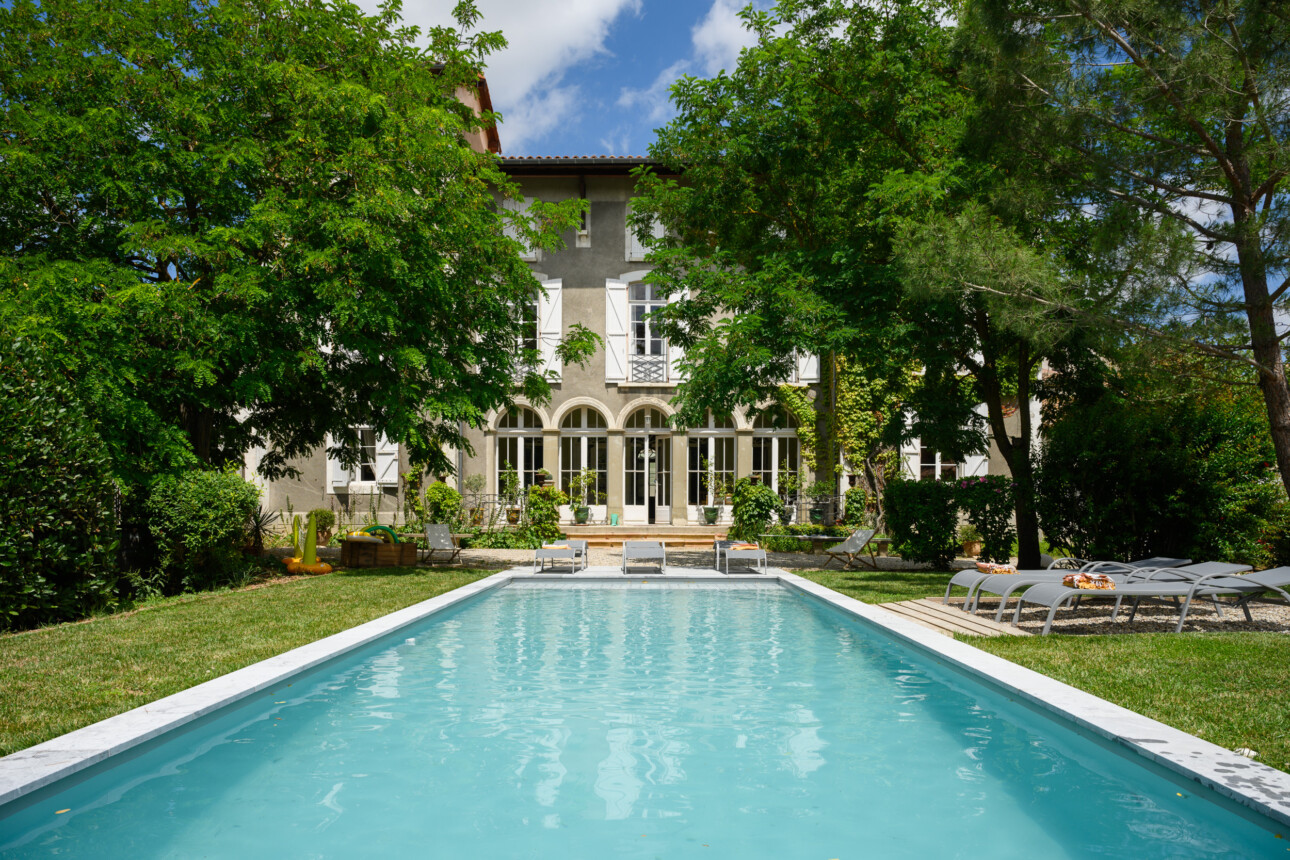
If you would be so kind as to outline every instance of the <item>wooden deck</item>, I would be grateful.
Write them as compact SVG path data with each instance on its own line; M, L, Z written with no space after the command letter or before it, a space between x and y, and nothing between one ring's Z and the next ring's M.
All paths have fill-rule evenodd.
M879 608L892 612L950 637L956 633L986 636L1016 635L1027 636L1032 634L1009 625L995 622L992 618L965 613L960 609L961 599L955 601L952 597L950 605L943 604L941 598L923 598L917 600L880 604Z

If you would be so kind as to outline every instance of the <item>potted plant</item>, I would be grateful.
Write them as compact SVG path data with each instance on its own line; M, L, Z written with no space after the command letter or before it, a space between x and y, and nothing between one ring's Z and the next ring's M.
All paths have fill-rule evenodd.
M462 486L469 498L469 508L470 524L475 527L483 526L483 493L485 486L485 478L483 474L475 473L465 477L462 482Z
M712 470L709 460L705 458L701 464L702 469L701 478L709 505L703 507L704 520L707 525L716 525L719 520L722 507L726 496L730 491L722 474Z
M799 472L781 469L778 474L778 488L780 497L783 504L779 513L779 517L782 525L786 526L790 524L796 507L797 496L802 487L802 478Z
M958 536L961 544L962 553L965 557L974 558L980 555L983 547L983 542L980 533L976 526L970 523L966 523L959 528Z
M603 503L605 495L598 491L599 473L591 468L584 468L570 479L568 491L573 509L574 520L578 524L584 524L588 521L590 510L590 505Z
M539 469L535 474L535 480L538 486L544 487L553 484L553 477L551 471L544 469Z
M810 519L813 524L824 524L826 517L828 503L832 501L835 489L835 482L825 479L820 479L810 485L805 492L806 496L812 500L812 506L809 512Z
M519 524L521 511L519 507L520 495L520 480L517 472L512 465L507 465L501 474L499 492L500 500L506 507L507 522L511 525Z
M316 538L318 546L326 546L330 543L336 519L335 512L328 508L318 508L310 512L313 516L316 529Z

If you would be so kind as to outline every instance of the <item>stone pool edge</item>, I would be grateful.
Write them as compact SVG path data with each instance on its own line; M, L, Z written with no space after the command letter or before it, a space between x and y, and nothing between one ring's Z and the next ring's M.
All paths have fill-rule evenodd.
M283 681L485 592L519 581L577 584L602 583L652 585L687 582L773 582L816 599L878 627L921 652L1008 691L1036 707L1134 753L1281 824L1290 825L1290 774L1254 762L1206 741L904 619L891 612L843 595L795 574L774 568L761 575L726 575L715 573L681 573L674 568L665 576L534 574L521 568L503 571L437 596L10 755L0 759L0 817L7 804Z

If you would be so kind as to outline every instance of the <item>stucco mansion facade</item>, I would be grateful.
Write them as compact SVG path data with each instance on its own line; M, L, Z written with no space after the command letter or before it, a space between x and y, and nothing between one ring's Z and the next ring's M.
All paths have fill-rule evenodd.
M447 479L461 491L467 475L484 475L484 493L491 497L503 491L505 473L513 468L521 486L535 483L539 470L549 472L563 489L584 467L596 471L600 504L592 505L591 521L604 523L615 513L624 525L702 525L702 507L711 503L703 476L706 470L728 480L752 474L777 490L781 472L799 472L805 484L817 479L805 466L793 416L783 411L774 419L750 417L742 413L709 416L704 426L678 431L669 424L678 379L677 352L654 330L646 315L663 302L644 279L649 270L644 260L646 250L626 227L634 185L629 171L647 161L636 157L522 157L502 159L503 167L521 187L525 201L499 201L499 205L526 206L533 198L552 202L580 196L590 204L582 226L566 235L563 250L526 252L525 257L544 291L527 310L525 327L516 335L536 347L553 379L551 400L542 404L519 401L514 408L489 415L484 427L466 431L473 452L453 452L458 472ZM403 510L403 476L411 467L399 445L362 430L363 455L357 468L347 469L320 450L296 464L301 478L264 485L265 509L330 507L389 520ZM989 472L986 456L955 464L945 462L913 440L902 450L910 476L950 477ZM603 346L586 366L559 366L553 349L573 323L580 323L603 337ZM802 356L790 382L818 397L819 367L817 356ZM247 460L249 478L258 460L254 451Z

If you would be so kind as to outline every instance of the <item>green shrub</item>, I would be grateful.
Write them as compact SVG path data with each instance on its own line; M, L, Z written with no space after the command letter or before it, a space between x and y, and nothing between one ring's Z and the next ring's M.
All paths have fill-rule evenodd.
M151 528L160 552L159 561L167 592L201 590L237 583L246 576L248 567L240 551L246 535L246 524L258 506L258 489L232 471L191 471L180 475L162 478L154 484L148 503Z
M105 446L69 387L59 379L36 348L21 340L0 345L0 468L0 629L23 629L47 623L78 618L114 603L118 576L116 572L117 525L114 514L115 487Z
M938 569L947 569L957 554L957 510L954 497L955 488L950 482L928 481L893 481L886 486L884 497L884 507L893 550L908 560L929 564Z
M745 477L736 481L733 497L732 522L729 532L730 539L756 541L760 535L767 532L767 528L772 518L782 507L782 503L778 496L769 487Z
M1272 563L1282 496L1272 465L1274 461L1263 406L1256 390L1186 391L1168 398L1154 390L1139 392L1131 386L1125 392L1098 392L1055 412L1047 428L1036 473L1037 507L1041 526L1050 544L1085 558L1125 559L1159 555L1240 562L1261 566Z
M965 514L969 522L976 530L983 545L980 558L985 561L1007 563L1012 554L1013 546L1017 536L1012 520L1014 509L1014 485L1011 479L1004 476L993 475L961 479L955 483L954 496L958 506Z
M868 495L864 487L852 487L846 490L844 504L844 523L855 528L863 527L867 524L869 517L867 507Z
M329 508L315 508L308 513L314 517L315 529L319 532L331 531L334 527L336 522L336 516L334 511Z
M443 482L434 482L425 490L425 516L426 522L434 524L452 524L457 522L460 518L462 504L462 496L458 491Z
M562 533L559 524L559 506L569 504L567 495L553 485L540 487L535 485L527 490L527 502L526 506L527 520L526 531L534 538L540 541L547 542L559 539Z

